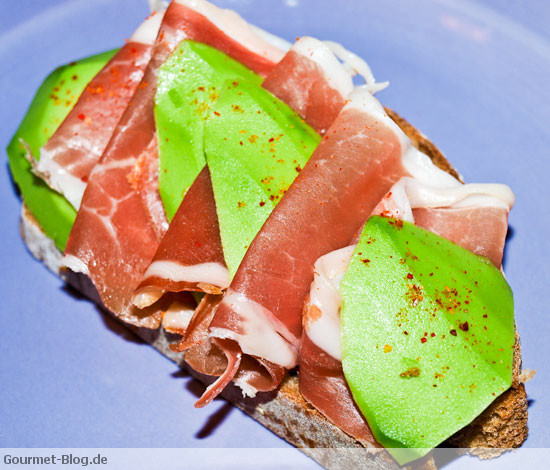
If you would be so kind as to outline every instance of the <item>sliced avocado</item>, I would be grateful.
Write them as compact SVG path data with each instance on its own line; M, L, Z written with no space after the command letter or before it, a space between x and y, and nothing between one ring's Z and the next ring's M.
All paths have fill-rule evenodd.
M230 275L234 275L250 244L273 209L306 163L320 141L320 136L284 103L256 84L242 81L226 81L213 108L211 117L206 124L205 137L205 149L213 186L225 259Z
M21 124L7 147L7 151L11 173L20 190L25 203L48 237L53 239L58 249L63 251L76 216L76 211L64 197L50 188L39 178L32 173L30 165L25 156L28 149L35 158L40 159L40 149L49 139L73 107L86 86L111 58L117 52L114 50L106 52L59 67L47 77L38 90Z
M204 157L203 140L204 121L209 117L210 109L217 99L221 87L225 80L239 80L244 79L259 84L262 78L221 51L201 43L184 40L160 68L158 76L158 83L155 99L155 118L158 135L159 155L160 161L159 190L168 219L172 219L180 204L186 191L198 175L206 162Z
M407 222L373 216L366 224L347 271L341 283L342 307L341 312L344 373L356 402L369 424L376 439L385 446L400 464L419 458L477 417L493 400L511 386L514 343L514 312L512 292L503 275L488 259L477 255L441 237Z

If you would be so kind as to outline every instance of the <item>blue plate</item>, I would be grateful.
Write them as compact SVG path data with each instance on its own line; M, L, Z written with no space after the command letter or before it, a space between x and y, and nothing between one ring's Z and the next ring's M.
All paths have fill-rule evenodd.
M545 204L549 203L550 143L548 128L550 121L550 41L548 35L550 4L531 2L488 2L408 0L377 1L229 0L217 2L235 9L250 21L292 41L299 34L338 41L367 59L379 81L390 80L390 87L378 95L380 100L406 117L434 141L469 182L501 182L510 185L518 198L510 218L510 233L505 256L505 271L515 294L517 326L522 339L524 366L539 371L527 388L530 401L528 447L545 447L550 404L548 302L550 267L548 254L550 223ZM175 365L135 338L115 322L100 314L92 304L67 293L62 283L27 253L18 233L20 203L4 165L0 187L3 212L1 254L2 313L0 319L0 447L286 447L286 443L237 410L218 400L203 410L192 407L202 387L179 372ZM149 11L146 0L72 0L25 0L5 3L0 21L1 146L5 149L41 80L57 65L121 45Z

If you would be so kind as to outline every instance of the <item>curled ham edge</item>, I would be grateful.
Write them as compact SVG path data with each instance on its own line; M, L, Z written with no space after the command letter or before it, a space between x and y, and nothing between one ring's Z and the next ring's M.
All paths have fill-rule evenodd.
M358 75L362 76L365 82L364 88L374 93L383 89L387 86L388 82L377 83L367 63L363 60L337 43L329 41L323 41L310 37L302 37L288 50L310 60L318 67L326 81L327 85L341 95L342 101L354 91L353 76ZM209 262L193 265L184 265L176 261L168 259L154 259L144 274L142 284L146 287L141 287L136 291L133 301L138 308L145 308L152 305L162 297L167 291L154 284L147 285L147 280L152 278L163 279L173 282L185 282L209 293L218 294L227 289L231 283L227 267L219 263ZM288 43L264 31L252 26L254 31L282 49L288 49ZM181 329L185 329L189 323L187 311L182 311ZM175 312L170 325L174 325L176 316ZM273 345L278 341L272 336ZM292 338L290 334L284 338ZM276 90L270 90L276 95ZM163 323L164 328L168 326Z
M464 185L447 173L435 166L431 159L413 146L410 140L392 119L387 115L382 106L372 95L366 87L358 87L351 95L344 109L354 108L370 114L386 126L394 131L401 144L403 166L410 176L402 178L395 184L395 189L398 194L400 187L410 199L411 207L463 207L472 203L510 209L514 202L513 192L505 185L484 185L476 184ZM220 328L210 329L210 338L231 339L238 343L243 352L252 356L268 360L274 364L290 369L297 364L299 340L289 340L286 335L282 335L278 324L271 321L272 315L267 315L264 308L247 299L239 298L237 303L233 299L232 291L228 290L222 302L230 302L233 311L237 312L252 328L244 329L245 334L239 334L227 329ZM242 392L250 396L252 390L248 387ZM325 346L336 354L335 347ZM347 253L351 256L352 251L344 249L343 253ZM227 373L222 381L227 383ZM406 205L401 212L407 212ZM211 392L208 401L213 399ZM262 323L261 331L257 326Z

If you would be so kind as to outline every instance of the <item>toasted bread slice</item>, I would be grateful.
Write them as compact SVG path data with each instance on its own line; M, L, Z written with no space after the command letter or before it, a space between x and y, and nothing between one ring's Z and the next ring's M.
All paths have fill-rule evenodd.
M260 394L254 399L243 397L241 391L233 386L227 387L222 396L279 436L309 455L328 469L368 468L377 469L395 469L400 468L384 449L378 450L366 449L357 441L340 430L304 400L299 391L298 378L292 374L287 376L278 390L272 393ZM514 362L514 378L512 387L501 395L474 421L449 439L444 445L466 448L481 458L492 458L511 448L519 447L527 437L527 396L520 377L521 367L521 354L519 338L516 334ZM99 305L100 300L90 280L82 275L60 270L61 254L50 239L46 237L32 215L23 204L21 223L21 234L30 252L56 274L62 277L73 287ZM168 345L175 339L163 330L140 329L128 326L139 336L207 386L214 378L199 374L186 365L183 353L173 352ZM437 166L461 180L460 176L434 144L406 121L390 109L386 109L391 118L400 126L417 148L428 155ZM429 454L414 467L435 468L434 462Z

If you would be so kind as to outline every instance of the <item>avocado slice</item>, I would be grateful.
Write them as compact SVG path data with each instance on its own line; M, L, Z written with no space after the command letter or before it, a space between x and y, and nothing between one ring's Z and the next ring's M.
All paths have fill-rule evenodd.
M59 250L64 251L77 212L63 196L50 188L46 183L31 172L31 167L25 156L28 150L35 158L40 159L40 149L53 134L73 107L86 86L113 56L117 50L112 50L59 67L50 74L41 85L32 101L26 114L7 148L10 169L14 180L20 189L23 200L42 228L47 236L53 240Z
M234 275L252 241L278 202L306 163L320 141L320 137L303 119L284 103L256 84L243 81L226 81L212 110L210 119L206 122L205 139L205 150L212 181L225 259L230 275Z
M503 275L488 259L477 255L441 237L407 222L381 217L371 217L365 226L341 285L342 304L341 313L344 374L357 404L368 422L376 439L385 446L400 464L419 458L477 417L493 400L511 386L515 337L513 295Z
M159 190L168 220L172 220L186 192L206 163L203 144L204 124L210 115L210 109L217 99L221 87L225 80L237 81L243 79L259 84L262 80L260 76L222 52L207 45L189 40L184 40L159 69L157 90L155 97L155 119L158 135L158 142L160 163Z

